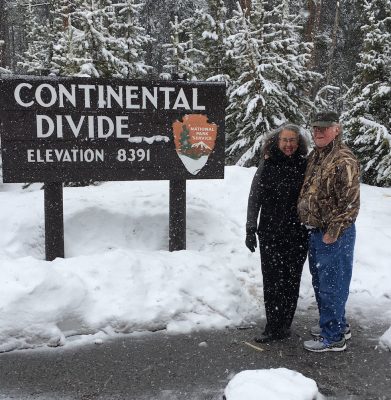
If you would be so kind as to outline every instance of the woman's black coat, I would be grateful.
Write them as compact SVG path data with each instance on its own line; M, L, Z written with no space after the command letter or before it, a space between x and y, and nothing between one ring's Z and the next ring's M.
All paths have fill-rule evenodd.
M306 159L296 152L290 158L277 148L272 148L270 156L261 163L253 179L248 202L246 231L250 233L258 232L262 237L273 235L278 240L278 235L291 234L295 234L297 230L301 231L305 231L299 220L297 213L297 201L304 178L306 166ZM257 227L257 221L260 212L259 224Z
M297 213L297 201L304 178L307 160L296 152L291 158L287 156L277 148L272 148L269 156L258 169L253 180L249 197L246 229L248 234L258 233L261 257L264 299L267 323L265 329L265 333L277 337L285 337L289 331L295 312L299 295L300 283L303 266L307 255L308 244L307 239L307 229L300 223ZM257 220L260 213L258 227Z

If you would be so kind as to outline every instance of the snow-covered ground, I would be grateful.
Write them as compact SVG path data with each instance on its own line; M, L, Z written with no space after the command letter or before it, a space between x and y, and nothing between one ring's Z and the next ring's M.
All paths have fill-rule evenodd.
M41 185L35 184L25 191L17 184L0 184L0 269L2 284L0 295L0 351L46 346L69 345L77 341L98 342L115 334L165 329L169 332L187 332L203 329L247 325L264 316L262 301L262 282L258 253L251 254L244 245L245 221L248 191L256 168L226 167L226 179L187 181L187 251L168 252L168 182L110 182L94 187L64 188L65 259L44 262L44 200ZM363 322L377 320L391 325L391 190L362 185L362 205L357 224L357 238L354 270L347 313ZM305 266L299 304L300 310L306 310L314 301L309 272ZM391 328L378 341L385 348L391 348Z

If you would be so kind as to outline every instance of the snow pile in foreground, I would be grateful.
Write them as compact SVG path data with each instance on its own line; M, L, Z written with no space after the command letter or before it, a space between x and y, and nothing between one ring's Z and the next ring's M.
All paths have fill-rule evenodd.
M391 326L381 337L379 342L381 347L386 350L391 351Z
M320 398L316 382L313 380L304 376L300 373L284 368L261 370L248 370L240 372L231 379L224 392L226 400L257 400L261 399L274 400L314 400Z
M203 329L231 327L251 324L264 317L261 275L258 252L250 253L244 245L247 198L255 168L227 167L225 180L187 181L187 251L169 253L168 248L168 182L108 182L95 187L64 188L65 259L44 262L44 203L43 192L37 183L25 191L18 185L0 184L0 273L3 281L0 296L0 352L45 345L54 346L67 344L73 335L88 335L79 339L92 341L105 335L165 329L169 332L188 332ZM391 234L391 190L362 185L362 206L357 225L357 244L348 314L365 321L380 320L391 324L391 279L389 238ZM298 308L303 311L315 303L310 276L305 265Z

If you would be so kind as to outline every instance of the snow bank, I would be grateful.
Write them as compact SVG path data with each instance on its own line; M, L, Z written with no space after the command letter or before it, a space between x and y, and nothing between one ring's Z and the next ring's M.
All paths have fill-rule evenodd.
M0 272L3 279L0 294L0 352L46 345L53 346L67 344L71 335L112 335L118 332L152 331L162 329L172 332L187 332L202 329L231 327L250 324L264 317L261 275L258 252L250 253L244 245L247 198L255 168L227 167L225 180L196 180L187 182L187 251L168 253L168 182L109 182L93 187L64 189L65 259L44 262L44 200L40 183L22 191L21 185L0 184ZM391 280L389 238L391 234L391 190L362 185L362 207L357 223L357 244L348 314L363 321L377 319L391 324ZM305 265L298 308L305 311L314 301L310 276Z

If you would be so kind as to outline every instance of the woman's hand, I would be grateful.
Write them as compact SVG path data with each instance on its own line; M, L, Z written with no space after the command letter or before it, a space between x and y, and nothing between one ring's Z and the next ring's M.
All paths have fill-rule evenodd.
M255 252L255 249L257 246L256 234L254 233L247 233L245 242L246 246L251 252Z

